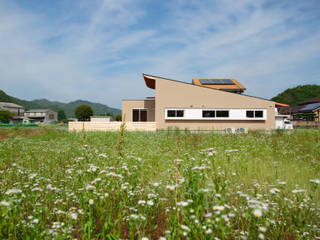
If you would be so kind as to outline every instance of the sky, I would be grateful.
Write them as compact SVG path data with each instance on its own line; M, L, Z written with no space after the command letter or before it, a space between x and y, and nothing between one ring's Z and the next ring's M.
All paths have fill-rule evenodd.
M142 77L143 73L191 83L192 78L235 78L247 88L246 94L270 99L286 89L305 84L320 84L320 0L303 1L299 0L222 0L167 0L54 0L0 0L0 88L9 95L28 100L45 98L54 101L70 102L79 99L102 103L112 107L121 108L121 99L142 99L149 96L154 96L154 91L146 87Z

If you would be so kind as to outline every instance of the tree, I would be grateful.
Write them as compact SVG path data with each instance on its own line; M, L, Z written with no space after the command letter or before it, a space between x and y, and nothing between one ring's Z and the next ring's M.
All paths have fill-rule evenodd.
M82 105L77 106L75 110L75 114L76 118L80 121L88 121L90 118L90 116L93 116L93 111L92 107L86 104L82 104Z
M120 114L116 115L116 121L122 121L122 116L123 115Z
M65 122L67 119L66 115L64 110L59 110L58 113L58 121L61 122Z
M14 115L12 112L5 110L0 110L0 120L1 122L5 122L7 123L11 120L13 119Z

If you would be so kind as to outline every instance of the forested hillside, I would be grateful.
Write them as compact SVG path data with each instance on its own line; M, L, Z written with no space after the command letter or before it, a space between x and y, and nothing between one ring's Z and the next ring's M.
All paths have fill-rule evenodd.
M56 101L50 101L46 99L40 99L29 101L20 99L7 95L4 91L0 90L0 102L10 102L15 103L24 107L25 107L26 110L31 109L50 109L56 111L62 110L66 112L67 117L74 117L74 110L77 106L82 104L86 104L90 105L93 109L94 111L94 115L106 114L108 113L113 115L114 116L118 115L116 114L121 114L121 110L120 109L112 108L106 105L98 103L94 103L89 101L82 100L78 100L67 103L64 103Z
M316 97L320 97L320 85L319 85L313 84L315 85L300 85L294 88L290 88L284 91L271 99L272 100L278 102L289 104L289 105L294 106L301 102L302 102L308 99Z

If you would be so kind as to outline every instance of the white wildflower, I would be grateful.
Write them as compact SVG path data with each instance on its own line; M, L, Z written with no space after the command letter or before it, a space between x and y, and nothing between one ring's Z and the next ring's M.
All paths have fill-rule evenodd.
M262 215L262 211L259 209L255 209L253 212L254 216L259 217L263 216Z
M215 206L214 205L213 210L218 211L223 211L224 210L224 206Z
M76 213L71 213L70 215L73 220L76 220L78 216L78 214Z
M190 228L189 227L185 225L181 225L181 229L186 231L190 231Z
M144 200L139 200L138 203L140 205L145 205L146 203L146 201Z
M94 204L94 200L92 199L89 200L89 205L93 205Z
M2 206L6 206L6 207L10 206L10 202L4 201L4 200L0 202L1 207Z
M39 219L34 219L32 222L36 224L39 223Z
M172 191L174 190L176 186L174 185L167 185L166 188Z
M188 206L188 202L182 201L181 202L177 202L177 205L180 206L184 207Z
M304 189L294 189L296 190L292 190L292 192L293 194L306 192L306 190Z
M96 189L96 187L92 185L88 184L87 186L86 184L86 190L92 190Z
M265 233L267 230L267 228L262 226L260 228L259 226L259 231Z
M149 206L153 206L154 204L155 203L151 200L147 201L147 203Z
M10 189L5 192L6 195L8 195L22 193L22 190L14 188L12 189Z
M313 183L320 184L320 179L310 179L309 181Z
M276 188L272 188L271 190L270 188L270 192L271 194L275 194L279 192L280 192L280 190Z

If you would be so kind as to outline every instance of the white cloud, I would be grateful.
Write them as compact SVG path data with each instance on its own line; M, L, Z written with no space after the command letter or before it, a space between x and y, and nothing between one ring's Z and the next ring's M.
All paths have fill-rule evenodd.
M20 6L19 2L15 5L0 1L0 56L1 88L15 96L28 99L39 98L48 98L52 100L69 101L77 99L86 99L120 107L122 98L141 98L152 95L152 91L145 87L141 74L142 72L190 82L192 77L235 77L249 89L248 93L264 97L272 97L282 89L293 87L301 81L302 74L310 79L310 83L315 83L320 75L320 67L316 60L320 54L319 39L319 16L310 2L275 1L269 2L249 0L241 1L184 1L180 0L163 3L167 12L158 12L141 1L92 0L94 1L81 1L61 7L59 14L53 10L50 16L44 12L40 13ZM153 18L159 18L157 22L151 25ZM310 63L317 67L310 68ZM309 83L304 78L303 83Z

